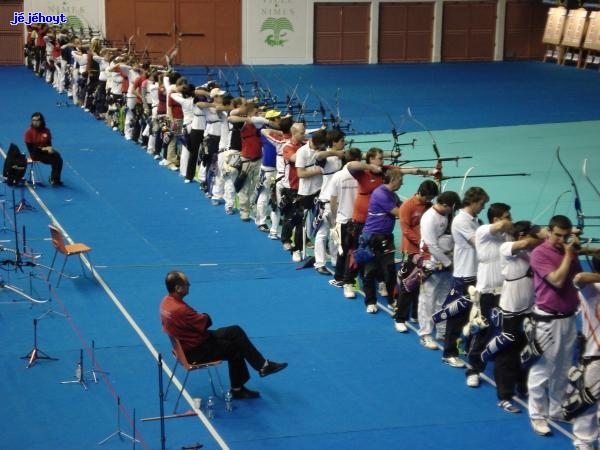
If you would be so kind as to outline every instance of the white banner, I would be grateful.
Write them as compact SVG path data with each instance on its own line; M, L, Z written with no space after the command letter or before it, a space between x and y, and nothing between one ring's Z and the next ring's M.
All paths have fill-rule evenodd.
M308 29L312 30L312 12L307 15L307 6L312 3L305 0L245 0L243 23L244 35L242 40L244 48L243 62L251 64L288 64L312 62L312 49L309 45L307 34ZM306 23L309 18L311 23Z
M95 31L101 31L105 36L105 19L104 0L70 0L67 2L63 0L24 0L23 4L26 17L28 13L34 13L38 12L47 15L59 16L63 14L66 20L66 23L61 24L78 32L80 28L86 29L91 28Z

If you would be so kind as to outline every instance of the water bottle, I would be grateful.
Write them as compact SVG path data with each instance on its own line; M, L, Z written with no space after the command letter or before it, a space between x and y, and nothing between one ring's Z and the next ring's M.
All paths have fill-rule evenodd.
M225 405L225 410L229 412L230 412L233 410L232 399L232 395L231 390L227 390L225 393L224 397Z
M206 409L206 417L209 419L214 419L214 406L215 404L214 399L211 395L207 400Z

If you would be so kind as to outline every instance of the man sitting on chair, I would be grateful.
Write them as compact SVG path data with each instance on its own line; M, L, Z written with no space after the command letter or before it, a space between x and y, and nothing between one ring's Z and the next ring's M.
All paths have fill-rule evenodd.
M62 186L61 176L63 160L59 152L52 147L52 138L50 130L46 126L44 116L39 112L34 112L31 117L31 126L25 131L24 140L32 160L51 165L52 169L49 181L52 186Z
M248 389L244 386L250 377L247 366L246 361L263 377L270 375L286 368L288 363L278 363L270 361L264 358L251 342L242 328L236 325L220 328L213 330L208 330L212 324L209 314L197 312L184 302L184 298L189 292L190 284L186 275L182 272L172 271L167 274L165 282L168 293L163 299L160 305L160 316L163 328L166 334L179 340L188 360L195 363L211 362L217 360L228 360L230 382L234 399L245 399L256 398L260 396L259 392Z

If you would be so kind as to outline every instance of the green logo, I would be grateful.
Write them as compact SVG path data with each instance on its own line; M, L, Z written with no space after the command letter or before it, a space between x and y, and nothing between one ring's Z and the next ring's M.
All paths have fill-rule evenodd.
M283 46L287 39L283 39L287 36L287 33L283 30L294 31L293 26L289 19L285 17L280 17L278 18L268 17L262 24L260 31L270 30L274 32L268 35L265 39L265 43L271 47L278 46Z

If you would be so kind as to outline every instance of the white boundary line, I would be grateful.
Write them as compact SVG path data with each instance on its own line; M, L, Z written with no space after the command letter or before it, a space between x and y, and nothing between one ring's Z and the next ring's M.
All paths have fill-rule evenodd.
M112 290L105 281L92 266L89 259L81 253L80 257L82 261L92 274L95 280L99 283L113 303L119 310L133 329L141 339L157 362L159 353L148 338L129 313ZM197 411L197 415L222 450L229 450L229 447L213 426L204 415L201 410L195 410L192 405L194 404L193 400L187 390L183 390L183 396L193 410ZM31 186L27 183L25 186L44 212L55 226L60 229L69 243L74 243L70 236ZM173 375L173 384L181 391L182 385L177 377ZM170 378L173 374L171 370L165 363L163 359L163 368ZM5 151L0 147L0 154L6 159Z

